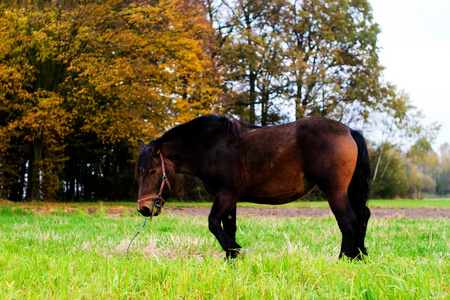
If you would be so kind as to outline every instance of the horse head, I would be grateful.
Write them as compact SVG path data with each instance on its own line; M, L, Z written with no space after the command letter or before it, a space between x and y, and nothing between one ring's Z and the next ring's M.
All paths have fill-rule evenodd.
M161 146L157 141L153 141L146 146L141 140L138 144L140 152L136 165L136 176L139 188L138 193L138 202L137 209L144 217L155 216L160 214L173 185L175 184L175 170L173 165L166 157L166 160L161 152Z

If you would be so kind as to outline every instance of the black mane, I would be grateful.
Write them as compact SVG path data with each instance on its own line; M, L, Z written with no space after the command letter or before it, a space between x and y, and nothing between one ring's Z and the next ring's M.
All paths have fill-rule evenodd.
M242 136L242 128L259 128L256 126L240 122L231 121L226 116L212 115L207 115L205 116L201 116L183 124L179 125L168 131L162 136L152 141L147 145L144 148L139 155L136 166L136 178L140 178L142 176L149 170L152 157L159 152L163 143L170 141L188 139L197 135L200 130L210 127L215 126L218 131L224 134L230 134L235 137L239 137Z
M220 131L224 133L232 134L233 136L238 137L242 135L241 126L239 126L239 122L235 122L230 120L225 116L213 115L207 115L205 116L201 116L183 124L177 126L165 133L160 139L164 142L176 140L181 139L186 139L190 137L198 135L198 131L202 130L206 128L214 126Z

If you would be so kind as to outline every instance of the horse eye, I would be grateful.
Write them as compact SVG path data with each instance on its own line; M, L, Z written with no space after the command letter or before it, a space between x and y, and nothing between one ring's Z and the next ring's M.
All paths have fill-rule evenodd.
M150 170L150 174L153 175L156 173L156 170Z

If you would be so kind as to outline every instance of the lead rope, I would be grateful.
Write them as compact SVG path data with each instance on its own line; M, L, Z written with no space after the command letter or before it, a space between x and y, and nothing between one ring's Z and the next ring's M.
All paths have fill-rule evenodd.
M145 226L149 218L150 217L145 217L145 219L143 223L141 225L137 232L131 240L127 248L127 259L130 260L129 257L129 249L131 245L134 240ZM152 209L152 213L154 210L154 206L155 208L156 201L154 201L153 204ZM151 221L153 215L151 215L150 218Z
M148 217L146 217L144 221L141 225L137 232L131 240L127 248L127 259L130 260L129 257L129 249L132 243L137 236L141 231L146 224L148 219Z

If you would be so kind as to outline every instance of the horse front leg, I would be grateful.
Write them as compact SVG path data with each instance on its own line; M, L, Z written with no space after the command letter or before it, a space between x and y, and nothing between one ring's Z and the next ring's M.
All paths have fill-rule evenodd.
M240 251L241 247L235 240L236 226L236 198L219 193L218 193L215 198L211 211L208 218L209 225L209 229L214 235L226 253L227 259L233 259L237 257Z
M234 206L229 212L229 213L223 215L222 220L223 229L228 236L234 240L236 240L236 228L237 230L236 223L236 206Z

